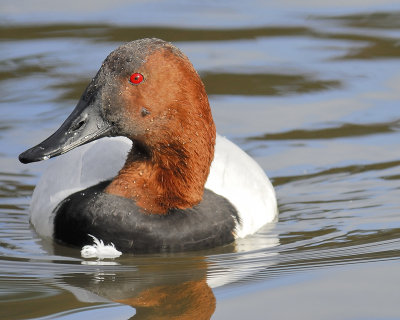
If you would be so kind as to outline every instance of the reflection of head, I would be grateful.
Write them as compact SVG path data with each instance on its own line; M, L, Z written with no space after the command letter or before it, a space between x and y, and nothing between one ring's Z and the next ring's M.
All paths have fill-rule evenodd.
M216 300L211 288L207 284L206 279L198 281L189 281L174 285L156 286L143 291L136 297L115 301L130 305L136 308L136 315L131 319L157 319L161 320L174 319L179 319L183 320L190 319L206 320L210 319L215 310Z
M142 280L151 279L152 283L138 292L136 295L122 299L113 299L114 301L125 304L130 305L136 309L136 314L132 319L179 319L183 320L188 319L210 319L215 310L216 302L212 289L208 286L206 278L207 270L207 264L203 259L185 257L187 258L176 258L175 263L159 264L153 262L151 267L141 268L141 272Z
M97 271L91 276L81 274L74 277L65 277L63 287L74 293L85 291L98 296L98 301L109 300L132 306L136 309L136 314L132 319L210 319L216 307L216 300L206 278L208 265L202 256L191 257L187 255L180 256L170 255L161 257L144 255L142 256L135 256L131 259L119 260L123 265L115 266L97 265Z

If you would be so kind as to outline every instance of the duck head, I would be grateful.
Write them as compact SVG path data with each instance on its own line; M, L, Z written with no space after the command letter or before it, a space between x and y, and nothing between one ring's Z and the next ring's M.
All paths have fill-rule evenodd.
M189 208L200 202L213 157L216 133L208 100L203 83L187 57L170 43L157 39L142 39L122 45L110 54L103 63L100 69L82 95L75 109L56 132L36 146L22 153L18 159L23 163L39 161L58 156L82 145L103 137L124 136L132 140L133 146L122 169L105 191L108 193L132 199L141 207L150 213L165 213L172 208Z

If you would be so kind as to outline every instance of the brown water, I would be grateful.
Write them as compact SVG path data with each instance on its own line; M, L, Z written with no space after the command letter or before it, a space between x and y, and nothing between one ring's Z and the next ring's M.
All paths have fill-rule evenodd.
M274 2L266 1L187 2L178 0L138 2L69 1L62 4L52 1L0 1L0 275L0 319L210 319L364 319L400 319L400 194L400 4L393 1L337 1L331 5L310 0ZM228 246L207 251L165 255L125 255L113 261L100 262L80 259L79 250L63 247L39 238L29 224L28 210L31 192L48 162L26 166L18 163L16 155L44 138L61 123L74 106L82 91L108 53L121 43L143 37L157 37L172 41L186 53L202 76L209 94L218 131L233 140L257 160L272 179L278 196L280 214L278 223L263 228L259 233Z

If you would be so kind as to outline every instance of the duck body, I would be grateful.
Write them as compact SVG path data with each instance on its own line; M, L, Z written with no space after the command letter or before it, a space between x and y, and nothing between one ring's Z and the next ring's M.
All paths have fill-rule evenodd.
M183 251L210 248L232 242L234 238L234 230L239 222L237 211L229 201L205 188L202 201L194 207L186 209L170 209L168 213L163 215L145 214L129 199L105 193L104 190L111 181L107 181L74 194L63 200L57 208L54 223L54 236L57 240L74 245L83 246L89 242L88 234L95 234L99 238L107 242L113 242L117 249L126 252L138 252L142 253Z
M30 208L32 223L39 234L72 245L82 246L89 241L89 234L108 242L113 242L117 249L126 252L155 252L197 250L222 245L255 232L266 223L273 221L277 214L276 198L272 185L261 168L249 156L228 140L216 134L204 86L188 59L175 47L159 39L143 39L126 44L111 53L83 94L76 108L60 128L54 134L37 146L19 155L22 163L38 161L69 152L51 162L35 189Z

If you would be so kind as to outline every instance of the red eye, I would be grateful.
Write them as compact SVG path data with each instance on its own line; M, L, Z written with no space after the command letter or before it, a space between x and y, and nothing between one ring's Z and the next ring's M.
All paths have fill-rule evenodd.
M137 84L141 83L144 79L143 75L139 73L133 73L130 77L130 79L129 79L132 84Z

